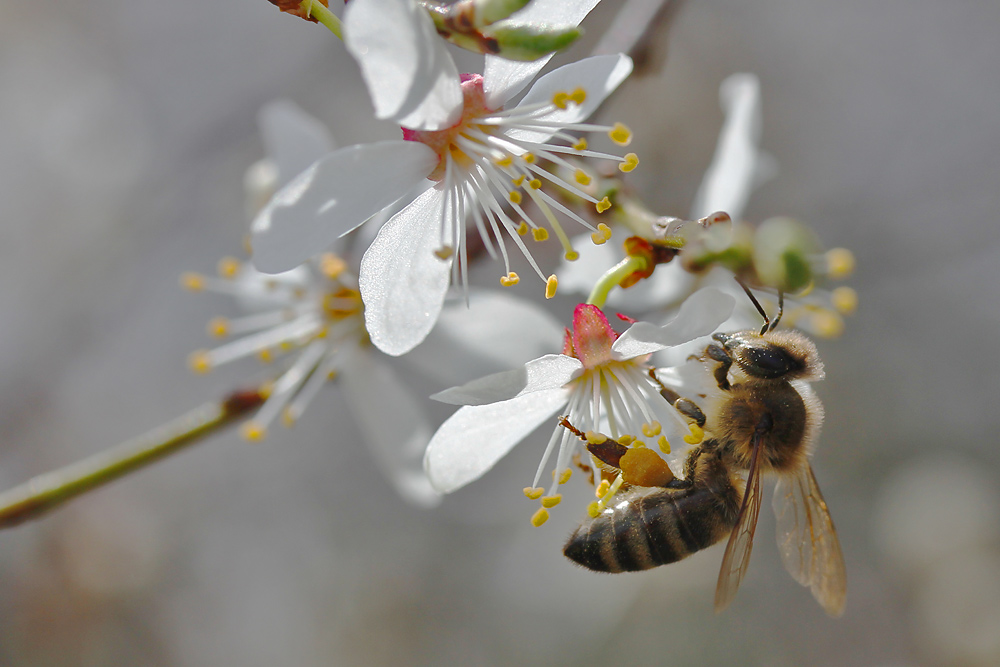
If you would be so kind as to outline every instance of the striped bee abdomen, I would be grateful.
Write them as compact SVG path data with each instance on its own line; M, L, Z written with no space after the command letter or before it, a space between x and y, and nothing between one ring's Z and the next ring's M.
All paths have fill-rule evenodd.
M612 573L643 570L680 560L727 537L732 530L738 510L739 497L727 483L724 490L701 485L679 490L651 487L633 489L624 493L596 517L585 520L570 537L563 553L572 560L592 570Z

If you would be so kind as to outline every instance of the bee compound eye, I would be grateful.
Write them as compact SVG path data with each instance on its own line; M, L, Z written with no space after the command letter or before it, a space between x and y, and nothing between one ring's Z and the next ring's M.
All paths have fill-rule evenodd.
M781 347L769 344L764 346L746 346L741 349L737 357L739 365L749 374L759 378L772 379L781 377L800 368L802 364Z

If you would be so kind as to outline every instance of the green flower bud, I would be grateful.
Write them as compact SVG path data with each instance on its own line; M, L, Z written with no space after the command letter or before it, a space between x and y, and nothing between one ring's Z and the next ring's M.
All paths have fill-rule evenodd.
M522 25L520 26L499 26L485 30L484 35L495 40L497 47L496 55L510 60L525 61L533 61L569 46L582 34L577 27L561 28Z
M507 18L515 12L525 7L532 0L471 0L474 7L474 16L476 17L477 27L482 27Z

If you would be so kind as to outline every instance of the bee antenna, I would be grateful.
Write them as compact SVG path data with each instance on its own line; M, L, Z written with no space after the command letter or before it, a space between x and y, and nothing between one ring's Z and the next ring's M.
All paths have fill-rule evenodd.
M781 316L780 311L778 317L773 324L772 324L763 308L757 299L739 276L733 276L749 298L761 316L764 320L764 324L760 331L760 336L774 328ZM783 311L783 293L781 293L781 308Z
M778 290L778 302L779 308L778 313L776 317L770 325L768 330L774 330L777 326L781 319L783 315L784 305L784 294L783 290Z

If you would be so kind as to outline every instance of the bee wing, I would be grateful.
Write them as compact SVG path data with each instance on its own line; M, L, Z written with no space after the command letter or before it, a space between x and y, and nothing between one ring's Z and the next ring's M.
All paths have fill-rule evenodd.
M740 585L747 569L752 549L754 535L759 514L762 495L760 481L760 468L758 464L760 445L760 436L755 436L745 492L737 519L726 548L717 584L715 599L715 612L721 612L730 604Z
M784 565L794 579L811 590L812 594L830 616L840 616L843 612L846 599L846 570L838 537L830 514L810 466L806 464L794 474L780 477L774 492L773 507L777 520L777 541Z

